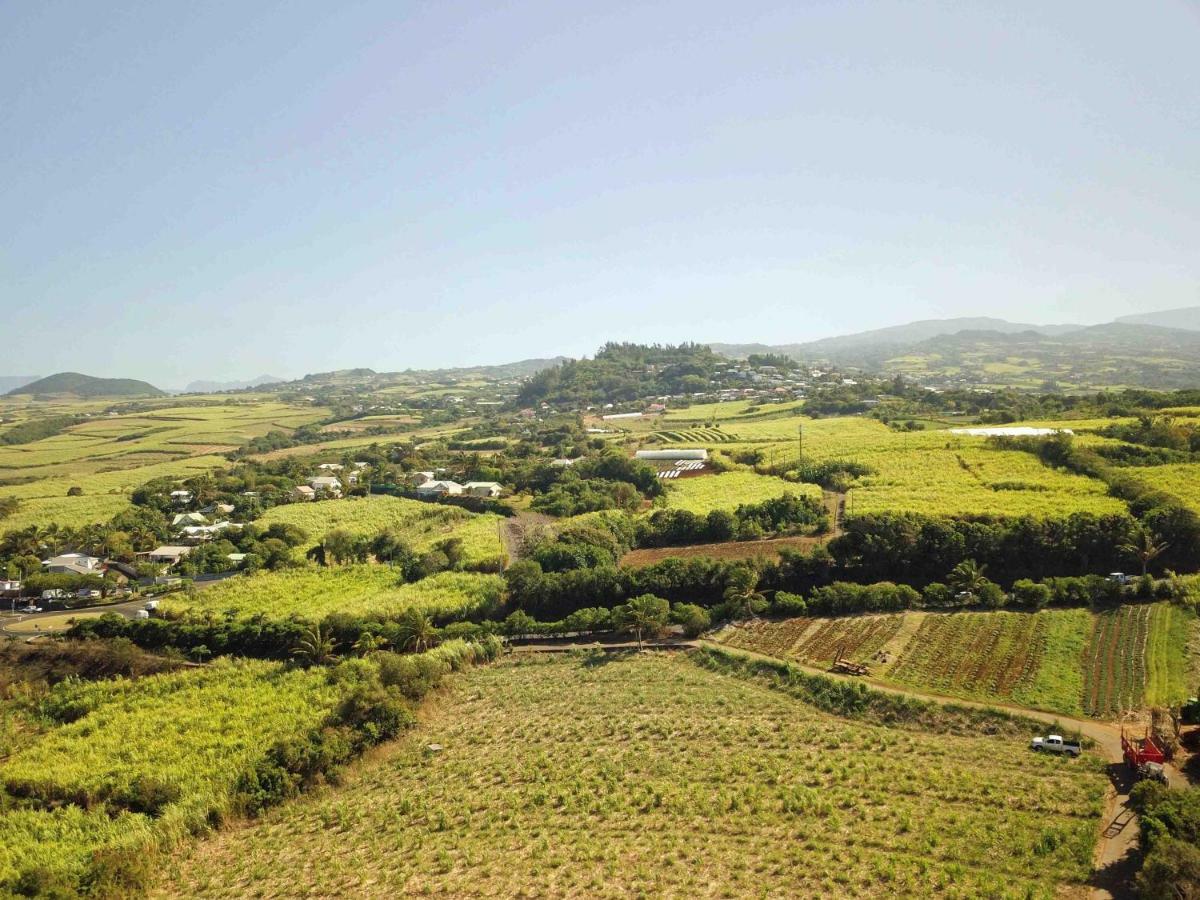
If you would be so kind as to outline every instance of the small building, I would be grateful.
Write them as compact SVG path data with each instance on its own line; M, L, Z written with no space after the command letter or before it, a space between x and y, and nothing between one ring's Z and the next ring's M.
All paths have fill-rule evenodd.
M235 508L232 504L224 503L214 503L202 509L200 512L206 515L231 515L235 512ZM201 523L193 523L196 524L203 524Z
M193 494L187 490L180 489L170 492L170 498L173 503L180 506L186 505L192 502Z
M436 474L432 471L414 471L407 476L408 483L414 488L418 488L425 483L435 480Z
M105 570L101 559L80 553L67 553L42 561L42 565L47 574L94 575L102 575Z
M172 527L176 527L201 526L207 524L207 519L200 513L194 512L176 514L172 520Z
M152 563L164 564L173 566L177 564L192 551L192 547L177 545L164 545L143 554L138 554Z
M340 479L334 476L317 476L309 479L308 484L316 494L327 494L333 496L340 496L342 488Z
M293 499L299 501L310 501L315 499L316 493L309 485L300 485L292 489L291 495Z
M706 461L708 457L708 450L702 449L675 449L653 450L640 450L635 453L635 459L647 461Z
M7 597L14 597L20 594L22 587L22 582L18 580L0 580L0 596Z
M463 486L453 481L445 480L434 480L427 481L417 487L416 492L418 496L427 497L453 495L461 495L465 492Z
M317 466L318 469L327 472L339 472L343 470L344 466L338 463L322 463Z
M501 484L494 482L478 482L472 481L462 485L463 493L469 496L477 497L496 498L501 495L503 488Z
M558 458L550 461L550 466L557 468L567 468L573 466L577 460L566 458Z

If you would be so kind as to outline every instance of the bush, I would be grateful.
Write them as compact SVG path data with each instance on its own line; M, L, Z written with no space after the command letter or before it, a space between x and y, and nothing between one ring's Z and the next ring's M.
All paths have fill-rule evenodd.
M690 638L697 637L709 628L711 624L711 618L709 612L699 605L688 603L677 603L671 610L670 618L673 623L681 625L686 636Z
M802 596L784 591L778 591L775 595L769 610L775 615L793 617L798 617L806 615L808 607L806 602Z

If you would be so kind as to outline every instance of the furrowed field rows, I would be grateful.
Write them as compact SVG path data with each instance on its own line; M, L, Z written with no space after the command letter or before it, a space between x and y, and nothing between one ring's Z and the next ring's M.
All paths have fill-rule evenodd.
M953 613L927 616L901 656L890 669L889 677L899 682L932 687L944 692L970 696L1010 698L1018 687L1033 678L1039 666L1043 621L1036 616L1022 613Z
M717 429L697 429L699 430L675 431L663 431L655 432L653 436L667 443L677 444L681 443L704 444L716 444L734 441L736 438Z
M1109 718L1144 705L1177 703L1187 696L1187 647L1195 615L1166 602L1093 613L1086 609L1054 609L1037 612L909 612L895 615L748 621L724 629L717 638L729 646L816 665L829 664L840 646L847 658L873 664L873 675L883 681L970 699L1003 701L1069 715ZM887 659L874 659L881 650L887 650Z
M749 620L732 625L720 633L720 641L730 646L778 657L818 663L832 662L840 651L843 657L859 661L870 659L900 631L903 615L868 616L835 618L796 618L779 621Z
M1090 715L1101 717L1118 715L1140 706L1145 686L1146 668L1145 655L1151 615L1151 606L1128 606L1099 614L1094 622L1092 634L1084 656L1085 680L1084 710Z
M667 896L1040 897L1081 888L1088 875L1105 780L1090 761L1070 766L1029 754L1012 738L931 734L830 717L766 685L708 671L681 655L631 655L596 665L586 658L514 661L465 673L445 706L428 716L420 732L355 770L345 786L272 811L245 828L218 836L179 863L162 896L210 897L277 896L302 883L313 896Z

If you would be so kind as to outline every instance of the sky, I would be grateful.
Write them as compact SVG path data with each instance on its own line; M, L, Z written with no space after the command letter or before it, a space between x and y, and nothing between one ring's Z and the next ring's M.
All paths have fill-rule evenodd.
M606 340L793 343L923 318L986 314L1026 322L1104 322L1118 315L1200 304L1200 2L1024 2L546 2L68 2L0 3L0 376L68 371L147 379L162 386L367 366L384 371L591 354Z

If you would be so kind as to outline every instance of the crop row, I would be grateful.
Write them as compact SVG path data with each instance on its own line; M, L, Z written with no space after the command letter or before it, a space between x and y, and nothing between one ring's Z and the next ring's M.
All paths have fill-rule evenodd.
M1124 607L1101 613L1096 617L1090 640L1084 654L1085 688L1083 707L1089 715L1100 717L1117 715L1140 706L1143 695L1146 675L1146 651L1151 612L1150 605Z

